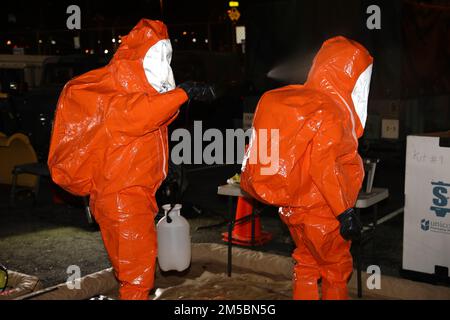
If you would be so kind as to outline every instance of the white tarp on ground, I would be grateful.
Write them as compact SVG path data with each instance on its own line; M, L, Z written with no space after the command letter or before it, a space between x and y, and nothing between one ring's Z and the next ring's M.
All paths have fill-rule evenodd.
M163 274L158 270L156 274L155 289L150 298L157 299L259 299L291 299L291 278L294 262L292 258L235 247L233 249L233 275L230 279L226 274L227 249L225 245L207 243L205 244L192 244L192 260L191 267L186 271L181 273L173 272ZM363 289L364 299L450 299L450 288L430 285L381 275L381 289L371 290ZM33 297L32 299L46 300L55 299L88 299L94 296L105 295L117 299L118 284L114 277L112 269L107 269L81 278L81 290L69 290L65 284L53 287L47 292ZM349 283L350 296L356 298L356 272ZM363 274L363 285L367 282L368 275Z

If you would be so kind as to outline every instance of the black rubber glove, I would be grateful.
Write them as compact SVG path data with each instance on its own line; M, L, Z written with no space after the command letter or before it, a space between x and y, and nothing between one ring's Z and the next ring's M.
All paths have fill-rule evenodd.
M208 102L214 100L216 96L215 91L213 86L204 83L191 81L187 81L177 86L183 89L187 94L189 98L190 99L199 101Z
M360 221L353 208L349 208L337 217L340 223L340 233L342 237L346 240L357 240L361 238L362 225Z

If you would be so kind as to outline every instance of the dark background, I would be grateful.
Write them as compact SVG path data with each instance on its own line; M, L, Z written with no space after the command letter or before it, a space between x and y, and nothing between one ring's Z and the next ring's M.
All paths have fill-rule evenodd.
M0 100L0 131L9 135L15 132L23 132L29 137L42 163L46 161L51 122L61 88L70 77L106 64L118 46L119 35L126 35L141 18L161 19L167 24L174 51L172 66L178 83L187 80L200 80L216 85L220 97L213 104L193 104L186 107L171 128L184 127L190 129L194 120L203 120L204 126L222 129L242 127L243 112L252 112L261 93L287 83L267 78L267 73L286 61L295 60L297 65L291 82L302 83L305 79L313 57L322 43L332 36L343 35L361 42L375 57L368 111L369 115L364 136L359 143L361 156L379 158L374 186L389 188L390 197L380 205L379 218L403 207L406 136L410 134L450 130L449 30L450 1L438 0L419 1L411 0L380 1L376 0L271 0L239 1L241 17L237 23L246 27L246 45L235 45L233 35L234 25L227 16L228 0L206 0L76 1L2 1L0 12L0 66L5 56L22 47L25 54L53 56L46 62L43 83L36 87L22 85L23 78L9 69L0 69L0 84L8 91L10 82L18 84L7 100ZM82 207L56 193L54 184L43 178L36 204L27 192L18 196L17 208L9 208L9 186L0 186L0 261L12 269L39 276L47 286L65 281L67 265L77 264L82 267L83 275L108 267L109 263L99 233L87 224ZM227 200L216 194L217 187L240 170L240 166L200 166L185 167L188 186L183 196L184 215L189 216L194 242L222 242L221 237L227 215ZM385 274L399 276L401 267L403 218L401 214L379 226L377 236L364 250L363 265L379 264ZM293 247L288 231L278 218L274 208L269 208L262 216L263 227L274 234L273 241L257 249L289 256ZM74 3L81 7L81 30L66 30L66 7ZM366 8L374 3L381 8L381 30L368 30ZM399 136L396 140L382 137L382 119L399 120ZM62 67L71 70L68 77L52 77ZM81 47L75 50L73 39L76 35L80 37ZM363 222L370 222L370 213L363 213ZM201 228L212 224L220 225L216 228Z
M109 58L118 44L110 41L129 32L140 18L163 19L168 25L176 60L178 52L181 61L186 55L186 51L195 52L195 58L189 57L190 65L198 64L202 74L196 77L211 80L223 80L246 83L244 95L258 94L281 84L267 79L267 72L290 56L305 61L303 70L296 81L303 82L313 56L324 40L336 35L344 35L360 42L367 47L375 59L371 91L371 104L368 111L373 117L369 121L367 133L378 139L380 118L400 118L400 138L410 133L438 131L447 129L450 82L448 77L449 63L449 1L443 0L416 1L410 0L383 1L353 0L335 0L301 1L293 0L265 1L240 1L241 19L236 23L247 27L247 36L244 55L240 45L233 44L233 26L227 15L228 1L198 1L154 0L130 1L126 3L109 1L18 1L3 1L0 16L0 53L11 53L14 47L23 47L27 54L61 55L90 52ZM81 9L82 30L69 31L66 27L66 7L71 4L78 4ZM381 8L381 30L369 30L366 26L367 15L366 8L374 3ZM196 59L205 60L209 57L216 62L219 54L228 61L239 59L239 63L211 63L205 68ZM80 36L81 48L77 50L73 47L73 36ZM187 69L186 63L182 62L174 71ZM430 117L439 113L441 117ZM176 80L184 80L183 75Z

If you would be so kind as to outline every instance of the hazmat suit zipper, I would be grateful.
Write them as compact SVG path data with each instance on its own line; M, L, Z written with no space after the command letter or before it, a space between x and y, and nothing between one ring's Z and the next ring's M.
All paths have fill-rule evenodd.
M165 179L167 175L166 168L165 169L166 159L166 151L164 143L163 136L161 129L161 128L158 129L159 133L160 143L161 148L161 152L163 156L162 166L162 170L164 178Z

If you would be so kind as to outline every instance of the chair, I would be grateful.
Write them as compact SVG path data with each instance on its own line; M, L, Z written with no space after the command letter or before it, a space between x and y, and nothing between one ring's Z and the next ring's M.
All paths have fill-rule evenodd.
M50 174L49 170L46 164L37 162L35 163L28 163L14 166L12 173L13 178L12 179L12 184L10 196L10 206L13 207L15 206L15 200L16 194L20 191L30 189L26 187L18 187L17 184L18 176L22 174L29 174L37 176L38 180L35 185L32 189L34 200L33 205L36 203L39 193L40 177L45 177L49 178Z

